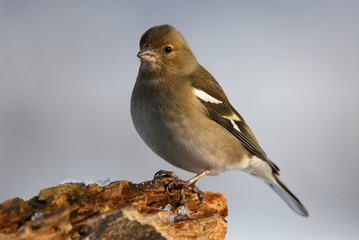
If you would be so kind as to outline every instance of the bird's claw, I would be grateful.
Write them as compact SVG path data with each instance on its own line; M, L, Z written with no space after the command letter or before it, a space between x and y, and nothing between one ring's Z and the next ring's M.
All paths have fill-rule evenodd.
M161 177L173 177L174 179L182 181L173 171L159 170L161 171L159 171L154 175L154 179Z
M170 177L174 178L174 180L167 184L165 188L167 192L170 192L172 188L177 188L181 189L180 195L180 199L179 204L181 205L185 205L185 191L187 188L191 188L192 192L197 193L198 198L200 201L198 205L202 204L204 200L205 196L203 192L193 183L191 185L189 181L184 181L177 176L173 171L160 170L154 175L154 179L161 177Z
M203 202L205 198L205 196L203 192L196 186L195 185L194 183L192 186L191 184L192 191L196 193L197 193L198 199L199 197L200 203L197 205L201 205Z

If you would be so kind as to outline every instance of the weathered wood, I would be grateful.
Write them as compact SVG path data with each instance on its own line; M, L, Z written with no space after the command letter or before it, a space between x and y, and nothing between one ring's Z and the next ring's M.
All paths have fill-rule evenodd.
M42 190L39 195L27 201L17 198L7 200L0 205L0 239L85 239L201 239L224 239L227 229L225 218L227 214L227 204L224 194L205 192L205 201L200 205L196 194L186 189L186 209L178 205L180 190L174 189L170 192L164 191L171 178L160 178L155 180L134 184L129 181L118 181L102 187L96 184L68 183Z

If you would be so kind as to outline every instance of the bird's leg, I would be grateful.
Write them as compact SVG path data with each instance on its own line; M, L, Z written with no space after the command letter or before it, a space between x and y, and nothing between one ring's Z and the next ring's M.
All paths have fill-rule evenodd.
M168 191L175 186L181 189L181 194L180 205L185 205L185 189L190 188L191 188L194 193L197 193L198 197L200 201L199 205L200 204L204 201L204 194L203 192L199 190L199 188L195 186L195 184L199 179L208 174L212 172L211 170L206 170L200 173L187 181L184 181L181 179L171 171L160 170L160 171L155 174L155 178L162 176L165 176L172 177L176 180L171 181L166 187L166 191Z

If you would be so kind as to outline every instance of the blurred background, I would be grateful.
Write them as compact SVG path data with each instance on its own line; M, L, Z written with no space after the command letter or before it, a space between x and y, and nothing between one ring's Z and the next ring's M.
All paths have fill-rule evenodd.
M259 180L239 171L228 172L216 177L206 176L197 183L202 190L225 193L229 204L228 229L227 239L358 239L359 232L359 4L357 0L329 1L282 1L278 0L226 1L170 1L8 1L0 0L0 201L19 196L30 199L43 188L57 185L65 179L72 178L80 181L93 180L130 180L136 183L151 179L159 169L173 170L185 180L194 174L177 169L155 155L142 141L135 131L130 118L130 97L140 63L136 56L140 37L150 27L168 22L182 32L200 63L212 73L224 89L235 108L241 113L258 138L261 145L269 156L281 169L281 178L305 204L311 215L307 219L297 215L269 188Z

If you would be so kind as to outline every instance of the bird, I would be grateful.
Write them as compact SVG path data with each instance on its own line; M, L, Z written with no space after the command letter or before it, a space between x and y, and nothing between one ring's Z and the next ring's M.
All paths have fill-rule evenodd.
M173 165L198 175L184 182L172 172L163 170L159 171L155 176L171 176L175 179L169 184L170 188L177 184L181 189L181 202L185 204L184 190L188 188L197 193L201 203L204 199L204 195L195 184L198 180L206 175L217 175L230 170L241 170L257 177L262 180L274 190L289 206L293 210L301 216L309 216L308 211L300 201L279 178L279 168L269 159L244 119L231 104L222 88L212 75L199 63L182 34L171 25L165 24L149 28L141 37L139 45L140 49L137 56L140 60L140 65L137 78L132 92L130 109L132 121L137 132L148 147L161 158Z

